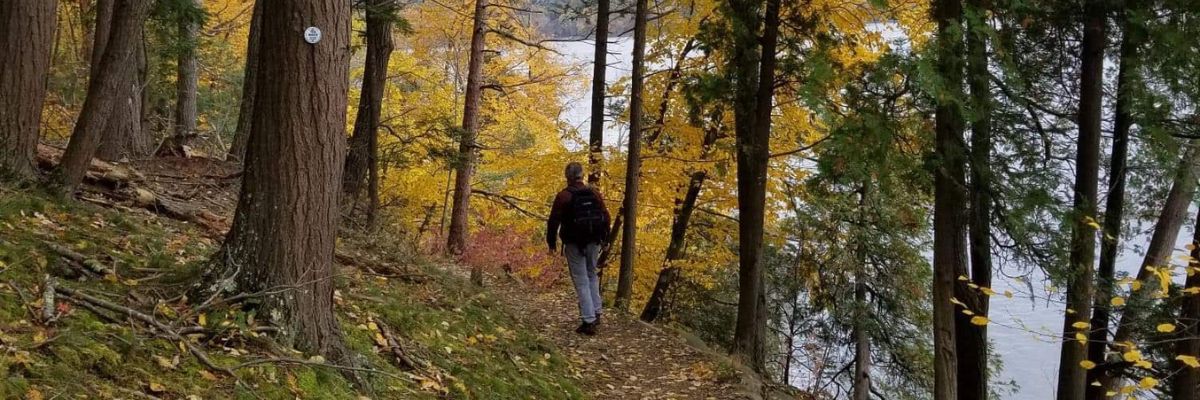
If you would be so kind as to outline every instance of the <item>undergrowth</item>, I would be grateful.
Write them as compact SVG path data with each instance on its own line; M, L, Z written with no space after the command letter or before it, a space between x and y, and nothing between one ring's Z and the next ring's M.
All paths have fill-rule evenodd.
M402 250L374 241L368 246L355 246L360 238L345 238L338 244L343 251L381 263L405 262L403 269L423 278L418 281L370 274L352 266L341 266L334 300L348 345L355 351L369 389L356 391L337 367L326 365L321 359L279 348L253 312L235 308L213 308L197 314L182 295L188 282L178 278L195 274L220 244L198 228L138 211L104 209L81 203L63 203L38 194L0 187L0 378L0 398L116 398L243 399L268 398L340 399L365 397L387 399L453 398L476 399L583 398L570 365L553 348L520 328L491 295ZM44 319L43 290L48 280L139 311L177 329L192 332L183 344L126 315L56 297L50 321ZM88 279L51 249L49 243L65 247L111 268L113 272ZM419 366L411 371L398 368L375 321L383 321ZM236 378L207 368L186 350L189 345L202 350L221 368L235 368Z

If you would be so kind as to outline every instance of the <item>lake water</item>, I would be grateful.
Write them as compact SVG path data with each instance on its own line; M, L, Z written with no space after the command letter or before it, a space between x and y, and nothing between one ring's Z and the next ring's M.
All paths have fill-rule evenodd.
M1038 271L1028 277L1029 285L997 273L994 288L999 293L1009 290L1015 294L1012 299L997 295L992 298L989 331L995 354L1003 364L1003 370L996 380L1000 382L1015 382L1020 390L1004 397L1008 399L1053 399L1056 384L1063 314L1064 310L1059 294L1047 295L1044 279ZM630 75L632 44L627 38L609 45L609 66L605 79L611 84ZM590 85L589 90L563 99L569 106L564 118L573 126L583 127L585 137L590 114ZM1140 250L1149 242L1149 235L1139 235L1125 242L1125 247L1118 259L1118 270L1133 275L1140 266L1143 254ZM556 47L567 62L591 65L593 54L593 42L558 43ZM605 143L620 145L628 128L621 124L610 123L605 134ZM1183 248L1192 238L1189 218L1177 241L1176 252L1172 257L1186 254ZM1176 277L1181 283L1183 277Z

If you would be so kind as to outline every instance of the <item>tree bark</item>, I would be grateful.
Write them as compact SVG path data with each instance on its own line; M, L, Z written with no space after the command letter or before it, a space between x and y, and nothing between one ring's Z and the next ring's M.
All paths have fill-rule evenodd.
M142 18L136 28L124 33L117 33L115 26L130 17L117 12L116 0L98 0L96 6L96 26L93 41L91 80L98 79L97 75L104 72L99 68L108 45L130 46L132 57L126 62L131 63L112 72L119 75L111 78L119 80L115 87L114 94L117 98L111 110L105 113L107 119L95 157L107 161L117 161L127 158L135 158L149 154L154 149L149 133L143 129L142 123L143 101L142 90L145 85L146 57L143 45ZM128 36L118 38L118 34Z
M226 158L240 162L244 160L249 139L256 94L259 58L259 51L261 39L262 11L265 0L255 0L248 36L246 62L243 77L241 102L240 100L238 120L228 153Z
M57 20L57 0L9 0L0 4L0 24L3 28L0 37L0 60L6 60L0 66L0 179L11 179L17 181L33 181L38 177L34 159L39 138L39 131Z
M1141 29L1129 19L1134 17L1128 12L1134 0L1126 1L1125 20L1123 24L1123 33L1119 51L1120 55L1117 79L1117 93L1110 171L1097 280L1097 293L1093 301L1093 309L1091 318L1087 359L1101 365L1105 359L1111 312L1108 304L1115 291L1115 265L1118 254L1125 199L1129 134L1133 122L1131 99L1135 74L1139 64L1137 48L1140 44ZM1105 400L1107 391L1103 386L1095 386L1088 384L1086 390L1086 399ZM1105 373L1100 369L1087 370L1087 382L1100 381Z
M1082 400L1087 387L1086 370L1079 364L1086 359L1086 344L1076 340L1081 335L1086 337L1089 329L1072 326L1078 322L1088 322L1094 289L1093 279L1096 244L1093 218L1097 218L1098 184L1103 88L1103 66L1105 43L1105 11L1104 0L1088 0L1085 5L1084 30L1082 42L1080 76L1080 95L1078 116L1079 134L1075 164L1076 172L1074 187L1074 208L1072 236L1067 275L1066 308L1073 311L1064 314L1063 329L1063 340L1060 357L1057 396L1058 400Z
M136 72L135 54L140 37L141 26L148 13L151 1L146 0L113 0L111 15L120 17L114 18L110 28L106 27L104 32L110 39L105 42L104 48L89 83L87 95L65 152L60 163L51 174L51 185L62 194L71 194L82 180L84 173L96 153L102 138L107 138L104 133L120 119L112 113L122 114L118 107L129 104L128 92L130 88L128 77ZM97 38L104 37L98 25Z
M1196 149L1197 141L1193 140L1190 147L1181 158L1169 192L1157 220L1140 269L1134 278L1145 286L1142 290L1132 291L1119 320L1111 343L1121 343L1129 340L1133 334L1134 324L1145 319L1148 296L1153 290L1148 288L1158 284L1154 274L1144 267L1149 266L1162 266L1167 264L1197 186L1198 164L1200 160L1200 149ZM1127 364L1118 360L1104 366L1105 373L1100 380L1103 387L1109 390L1114 389ZM1122 350L1119 346L1114 350Z
M597 0L597 15L595 27L596 33L594 55L594 64L592 82L589 150L589 163L590 173L587 180L591 186L598 186L603 173L603 139L605 116L607 52L609 30L610 0Z
M175 113L174 135L165 140L156 152L159 156L186 156L185 148L197 134L197 103L198 89L197 58L196 53L199 25L190 12L180 16L178 31L180 40L183 44L177 56L176 101ZM201 0L191 0L191 6L198 10L202 8Z
M453 206L448 236L447 249L452 255L460 256L466 249L468 233L469 203L471 188L471 182L478 156L477 138L479 126L479 111L482 92L482 77L483 53L485 45L487 0L476 0L472 35L468 65L468 73L459 151L455 176L455 185L452 202ZM474 266L471 271L471 281L478 285L483 285L483 273L480 266Z
M963 98L962 82L963 76L961 23L962 9L960 0L937 0L933 5L933 16L937 23L937 56L936 67L943 83L943 92L938 94L935 118L937 168L934 173L935 195L934 213L933 296L934 350L934 398L938 400L957 399L957 362L954 306L951 302L956 282L956 274L966 270L966 232L967 222L961 206L967 201L964 191L965 150L963 146L963 129L962 114L957 104L958 100Z
M343 187L345 209L352 215L359 202L359 195L362 190L364 181L368 184L368 207L365 214L369 226L373 225L378 202L376 190L370 190L377 185L378 143L378 130L387 77L389 59L394 47L392 35L392 20L394 16L395 0L369 0L366 5L366 40L367 50L364 73L359 103L352 135L349 141L349 152L346 160Z
M731 354L733 358L759 372L765 372L765 295L762 258L767 173L776 58L776 48L779 33L781 0L766 0L765 17L759 17L760 1L731 0L731 16L733 24L733 56L731 60L735 78L734 105L737 158L737 177L739 221L739 295L734 338ZM764 27L761 40L757 33L760 25Z
M1200 357L1200 295L1192 294L1183 291L1181 308L1178 320L1182 326L1178 336L1183 339L1178 341L1175 346L1177 356ZM1176 359L1173 363L1173 368L1179 370L1173 381L1171 390L1175 400L1195 400L1200 399L1200 368L1194 368ZM1198 213L1190 254L1192 258L1189 262L1189 267L1195 269L1200 268L1200 237L1200 213ZM1200 273L1193 273L1186 278L1184 290L1200 290Z
M959 275L969 276L970 281L981 287L992 286L991 219L992 214L991 175L992 134L991 129L991 90L989 78L987 47L987 30L984 0L967 0L969 11L966 15L966 39L967 53L966 68L970 92L971 124L970 152L969 239L970 271L962 270ZM955 313L958 399L988 400L988 353L987 326L972 324L967 314ZM988 317L990 297L967 285L968 281L956 281L955 293L976 315Z
M350 3L336 0L276 1L263 7L260 73L271 78L258 83L254 102L273 106L255 108L247 150L241 191L232 226L199 290L205 293L256 293L275 288L290 288L261 298L260 314L282 329L282 342L308 354L320 355L332 362L345 365L352 363L334 312L334 251L339 213L337 205L345 152L345 130L349 63ZM319 43L309 44L300 35L310 25L323 31Z
M636 0L635 12L634 38L632 60L630 108L630 134L628 140L628 147L625 183L625 194L622 207L625 214L623 231L621 260L618 273L618 283L614 306L618 310L627 311L632 293L634 266L637 250L636 244L638 199L640 178L641 152L644 124L643 94L644 88L646 25L648 0Z

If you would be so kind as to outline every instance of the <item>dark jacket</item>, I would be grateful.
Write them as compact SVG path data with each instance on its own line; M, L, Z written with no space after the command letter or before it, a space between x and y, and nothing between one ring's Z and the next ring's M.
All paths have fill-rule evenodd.
M556 243L559 236L559 229L562 224L562 219L564 215L571 203L572 197L571 189L587 188L589 186L581 181L574 181L569 184L567 188L562 189L555 197L547 223L547 243L551 252L557 248ZM606 222L611 220L608 210L599 191L594 188L592 188L603 212L604 216Z

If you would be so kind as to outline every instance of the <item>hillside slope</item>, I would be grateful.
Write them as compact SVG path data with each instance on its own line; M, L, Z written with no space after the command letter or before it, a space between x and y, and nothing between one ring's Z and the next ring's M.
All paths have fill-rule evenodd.
M204 228L117 205L113 210L75 202L64 203L38 194L0 187L0 369L5 377L0 387L0 398L330 398L488 398L585 398L565 359L549 345L521 327L491 296L438 269L411 263L402 266L346 245L338 258L356 265L342 265L338 279L337 310L348 342L361 358L355 371L368 384L365 392L356 392L337 367L325 364L322 359L277 348L267 338L272 328L261 324L251 309L231 308L216 302L202 311L190 306L183 296L196 273L218 244ZM53 282L60 290L46 291L47 282Z

